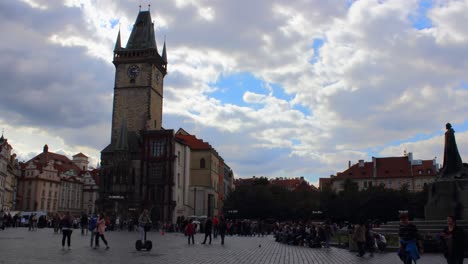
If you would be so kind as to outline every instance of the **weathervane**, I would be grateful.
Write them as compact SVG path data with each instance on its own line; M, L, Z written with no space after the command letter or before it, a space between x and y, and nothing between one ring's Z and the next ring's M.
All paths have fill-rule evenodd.
M148 4L148 11L150 11L151 4Z
M141 13L141 3L139 6L139 10Z

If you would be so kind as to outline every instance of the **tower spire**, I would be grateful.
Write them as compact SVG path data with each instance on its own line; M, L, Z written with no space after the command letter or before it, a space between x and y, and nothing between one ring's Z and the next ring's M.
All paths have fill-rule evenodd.
M166 45L166 35L164 38L164 43L162 53L162 57L163 61L167 64L167 60Z
M115 46L114 51L121 48L121 42L120 31L120 27L119 25L119 29L117 38Z

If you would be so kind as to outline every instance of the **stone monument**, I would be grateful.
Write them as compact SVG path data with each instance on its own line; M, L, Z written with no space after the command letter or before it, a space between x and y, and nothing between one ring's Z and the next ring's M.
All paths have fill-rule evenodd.
M445 220L448 215L453 215L458 219L463 219L468 220L468 164L463 163L459 154L455 138L454 131L450 123L447 123L446 126L444 152L443 166L440 170L434 182L429 185L428 194L428 201L425 207L425 214L426 220Z

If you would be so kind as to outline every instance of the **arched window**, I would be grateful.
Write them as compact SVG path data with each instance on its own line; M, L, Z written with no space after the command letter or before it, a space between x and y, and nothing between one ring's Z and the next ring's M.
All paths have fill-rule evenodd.
M200 160L200 168L205 168L205 160L206 159L202 158Z

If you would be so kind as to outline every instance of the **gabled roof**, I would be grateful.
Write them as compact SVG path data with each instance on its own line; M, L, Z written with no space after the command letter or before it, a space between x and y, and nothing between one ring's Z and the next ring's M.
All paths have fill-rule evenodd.
M87 156L80 152L80 153L77 154L72 157L80 157L89 158Z
M175 137L180 140L182 141L182 143L186 144L193 150L211 150L212 148L210 144L200 139L199 139L192 135L188 135L176 134Z
M63 155L51 152L45 152L45 151L26 162L26 164L33 163L37 166L38 169L42 170L42 168L48 164L48 162L52 160L55 161L54 166L57 170L61 173L71 170L73 170L78 174L81 170L78 166L65 156ZM62 164L58 164L59 161Z

